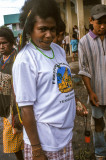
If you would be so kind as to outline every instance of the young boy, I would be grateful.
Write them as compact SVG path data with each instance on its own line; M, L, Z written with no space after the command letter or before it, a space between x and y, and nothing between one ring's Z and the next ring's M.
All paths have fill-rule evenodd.
M95 128L93 132L93 136L95 151L96 160L105 160L106 158L106 143L104 135L104 130L105 126L104 119L103 117L106 109L106 5L98 4L91 9L91 16L89 20L90 21L90 25L92 25L92 30L81 39L79 43L79 66L80 70L79 74L82 75L83 80L87 89L89 96L92 109L92 116L94 120Z
M76 53L77 57L78 55L78 42L77 35L75 34L73 34L72 37L73 38L70 43L72 46L72 62L76 61L75 60L75 58L74 58Z

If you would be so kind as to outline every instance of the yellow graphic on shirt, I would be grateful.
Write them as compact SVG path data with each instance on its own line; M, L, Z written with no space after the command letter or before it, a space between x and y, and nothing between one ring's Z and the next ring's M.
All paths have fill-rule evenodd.
M59 87L59 91L63 92L61 93L66 93L71 91L73 88L72 86L71 73L69 69L64 67L60 67L57 72L57 82Z

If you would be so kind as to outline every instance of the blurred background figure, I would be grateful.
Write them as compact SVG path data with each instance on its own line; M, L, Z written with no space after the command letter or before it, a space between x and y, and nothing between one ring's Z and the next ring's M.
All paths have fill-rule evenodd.
M21 43L21 34L19 33L17 38L16 41L17 51L19 51L21 46L20 41Z
M65 50L66 50L66 54L69 54L70 56L70 48L69 43L70 45L69 38L69 33L66 33L66 35L64 39L66 47Z
M78 40L79 38L79 31L77 25L74 25L73 30L73 34L76 34Z
M57 29L55 40L54 38L53 42L61 46L62 48L63 46L62 42L64 39L65 31L66 27L65 24L61 18L61 20L59 24L58 31Z
M75 56L79 57L78 56L78 42L77 35L75 34L72 35L72 41L71 39L70 43L72 46L72 62L76 61L75 60Z
M14 41L15 41L14 36L12 32L9 28L5 27L1 27L0 30L0 51L1 55L0 64L0 116L3 117L3 149L4 153L15 153L17 160L23 160L22 150L23 146L22 126L19 122L19 120L16 107L15 97L13 92L12 81L12 66L17 53L14 47L13 49ZM14 128L15 130L12 129Z

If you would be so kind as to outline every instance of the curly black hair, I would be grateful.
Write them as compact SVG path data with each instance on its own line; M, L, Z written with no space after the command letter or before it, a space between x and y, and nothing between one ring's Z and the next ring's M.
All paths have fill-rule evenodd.
M15 43L15 39L12 31L10 31L12 30L7 27L3 26L1 27L0 28L0 37L2 37L7 38L5 39L13 45Z
M34 25L36 22L36 16L38 16L43 19L45 19L49 17L55 18L53 19L56 21L56 25L58 29L58 25L61 18L60 14L60 10L58 6L56 1L54 0L27 0L21 10L20 19L20 24L23 29L23 42L22 47L24 46L27 40L26 38L29 33L30 36L30 34L33 30Z
M73 38L77 39L77 34L73 33L72 36Z
M65 34L66 26L63 20L61 18L58 24L58 27L56 33L58 36L60 32L64 32Z

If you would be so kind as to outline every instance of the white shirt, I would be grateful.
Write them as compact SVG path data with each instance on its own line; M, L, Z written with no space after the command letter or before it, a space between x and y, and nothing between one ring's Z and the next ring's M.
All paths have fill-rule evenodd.
M69 35L67 35L64 40L66 41L66 44L69 44Z
M23 50L21 50L16 58L13 68L13 81L14 89L16 96L16 100L19 106L20 107L29 105L33 105L33 108L36 119L38 132L42 148L46 151L57 151L63 148L72 138L72 132L74 124L75 112L76 109L75 104L75 100L74 91L72 87L71 74L69 65L66 61L65 52L61 47L56 44L52 43L51 47L53 50L55 55L54 59L50 59L46 57L40 52L39 52L31 42L25 46ZM29 139L24 128L24 139L25 143L30 144ZM42 50L42 52L50 57L54 56L51 50L48 51Z

